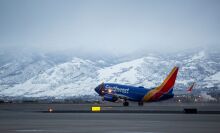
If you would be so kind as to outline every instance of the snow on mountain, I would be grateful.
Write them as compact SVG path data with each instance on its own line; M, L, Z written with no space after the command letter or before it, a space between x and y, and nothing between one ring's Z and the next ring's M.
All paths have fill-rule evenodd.
M206 87L209 88L217 86L219 89L220 87L220 72L215 73L217 74L212 75L209 77L205 78L204 82L206 83Z
M161 56L155 57L157 56L148 56L138 59L122 63L109 67L99 70L99 80L105 82L123 83L132 85L141 86L148 87L146 88L157 86L163 81L174 66L178 66L180 67L176 83L176 89L185 89L189 84L193 82L197 82L197 88L201 89L204 88L208 88L209 85L204 80L207 76L215 75L219 71L220 65L218 62L213 61L205 51L200 51L200 52L185 56L187 55L177 57L173 56L165 58ZM210 83L215 87L216 82L220 84L220 81L212 78ZM219 75L214 76L219 78Z
M149 55L134 60L126 61L116 64L107 66L104 60L96 61L87 60L78 58L74 58L70 61L52 66L40 73L35 71L40 69L43 65L39 65L40 68L31 66L29 71L27 69L20 69L21 72L29 72L33 69L32 77L24 81L7 88L1 86L0 93L1 96L10 96L17 97L15 96L34 97L55 97L57 98L74 97L89 95L95 95L94 88L102 82L108 82L125 84L139 86L143 86L149 88L154 87L158 85L163 81L174 66L179 66L180 68L176 82L175 89L183 89L187 88L190 83L195 82L197 85L195 89L202 89L212 87L219 87L220 81L219 79L220 75L220 65L218 61L219 55L217 54L214 55L201 50L200 52L191 54L180 54L177 56L171 56ZM1 67L0 71L5 71L5 69L9 68L10 64L6 64ZM0 80L3 81L4 77L2 74ZM12 81L15 79L7 77ZM26 76L30 73L25 73Z
M117 83L122 83L132 85L136 85L148 87L152 87L158 85L160 81L164 78L164 76L160 76L161 74L163 75L171 70L174 65L180 63L175 61L167 62L165 61L160 58L148 56L142 58L126 62L121 63L110 67L107 67L98 71L99 75L99 80L101 81Z
M44 97L48 96L60 98L72 96L89 95L95 94L93 93L95 92L91 90L91 86L97 85L97 81L95 79L97 75L96 71L100 68L96 67L94 63L88 60L83 60L78 58L74 58L72 61L58 65L47 70L45 72L34 77L22 84L16 85L16 86L3 91L1 93L8 96L16 96L37 97Z
M184 85L186 85L190 83L191 82L197 82L197 88L204 88L208 87L208 84L203 80L210 76L215 74L220 71L220 65L218 61L215 61L215 57L216 58L220 55L218 55L213 58L209 57L211 56L210 53L206 53L205 51L200 51L200 52L193 54L191 58L190 54L186 59L182 60L181 66L180 73L178 76L179 79L182 79L180 80L178 80L177 83L185 80L186 81ZM210 83L213 84L212 80Z
M189 58L189 61L193 61L198 60L205 58L205 51L200 51L200 52L194 55L193 56L190 60Z
M210 79L214 81L220 81L220 72L217 72L217 73L211 76Z
M5 86L6 88L9 87L13 86L16 84L20 84L37 75L52 67L55 63L54 62L43 55L37 55L33 54L21 55L18 54L17 56L12 59L8 61L6 61L6 63L2 65L0 65L0 87ZM7 56L6 54L5 56Z

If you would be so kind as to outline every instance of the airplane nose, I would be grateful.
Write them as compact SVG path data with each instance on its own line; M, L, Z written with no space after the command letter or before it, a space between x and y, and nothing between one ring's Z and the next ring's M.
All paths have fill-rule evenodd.
M104 83L103 83L99 85L95 88L95 90L99 95L103 95L104 93L104 88L105 90L104 86Z
M99 93L99 87L98 85L95 89L96 92Z

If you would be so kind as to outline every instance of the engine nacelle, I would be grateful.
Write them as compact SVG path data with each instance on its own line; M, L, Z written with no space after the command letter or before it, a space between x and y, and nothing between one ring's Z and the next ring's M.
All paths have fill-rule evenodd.
M106 94L105 96L104 94L103 100L108 101L114 102L118 100L118 97L110 94Z

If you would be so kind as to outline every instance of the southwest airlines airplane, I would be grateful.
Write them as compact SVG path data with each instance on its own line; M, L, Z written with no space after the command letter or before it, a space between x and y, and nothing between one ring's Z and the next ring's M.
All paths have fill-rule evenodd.
M173 90L178 71L178 67L174 67L162 84L156 87L150 88L150 89L142 87L143 86L137 87L131 86L118 84L112 83L103 83L96 87L95 90L99 95L103 97L103 101L104 100L112 102L115 102L121 99L121 100L125 101L123 103L124 106L129 106L129 102L127 101L137 101L139 106L143 106L143 103L146 102L151 102L165 100L169 99L174 97Z

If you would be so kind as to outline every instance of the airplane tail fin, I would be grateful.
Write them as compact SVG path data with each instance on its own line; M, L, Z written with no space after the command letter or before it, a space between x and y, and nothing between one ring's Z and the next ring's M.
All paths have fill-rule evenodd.
M174 86L178 71L179 68L178 67L174 67L172 70L163 82L162 84L157 87L153 89L147 94L144 96L143 100L146 101L159 99L163 94L172 93L173 87Z
M166 78L161 85L156 88L160 93L168 93L172 88L173 90L173 86L174 86L178 71L179 68L178 67L174 67L167 77Z
M195 86L195 82L193 82L193 83L187 90L187 92L190 92L188 93L192 92L193 87Z

